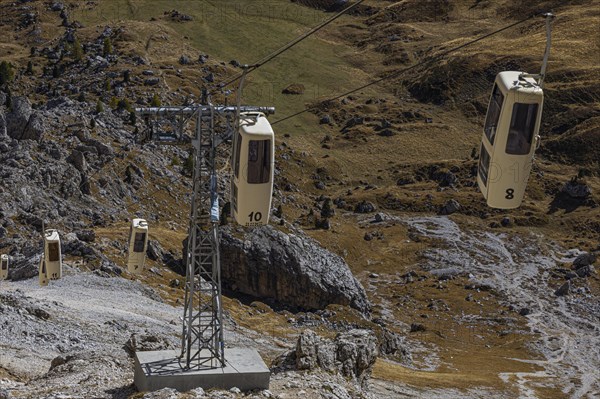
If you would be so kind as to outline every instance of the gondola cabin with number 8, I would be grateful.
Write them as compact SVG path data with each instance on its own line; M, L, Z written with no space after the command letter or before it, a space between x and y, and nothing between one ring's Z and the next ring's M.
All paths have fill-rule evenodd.
M128 263L127 261L128 272L135 274L142 273L145 264L148 238L148 224L146 220L142 219L133 219L130 229L128 251Z
M238 224L245 226L260 226L268 224L273 186L274 168L274 133L270 124L263 113L241 113L239 123L239 129L234 138L232 160L233 176L231 186L231 213Z
M490 207L502 209L513 209L519 207L523 199L531 169L534 153L539 141L539 132L543 101L543 90L533 78L523 72L505 71L497 75L487 111L481 147L477 181L480 189Z

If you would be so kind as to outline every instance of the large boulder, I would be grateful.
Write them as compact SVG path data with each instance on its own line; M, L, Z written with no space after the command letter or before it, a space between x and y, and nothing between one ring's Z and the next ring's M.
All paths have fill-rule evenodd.
M38 253L38 254L26 256L22 256L14 258L11 262L9 269L8 279L15 281L28 279L37 276L39 273L38 266L39 268L39 261L43 253Z
M12 101L11 111L6 114L6 126L7 134L12 138L19 140L29 139L32 140L40 141L43 135L45 128L43 121L40 115L32 110L31 104L28 98L24 96L15 96Z
M221 265L223 282L226 287L256 297L273 299L282 304L297 308L312 310L325 308L329 304L349 305L363 313L368 313L370 309L365 290L352 274L348 266L341 257L325 249L309 237L284 233L270 226L266 226L248 231L243 240L235 237L228 231L223 230L221 242Z

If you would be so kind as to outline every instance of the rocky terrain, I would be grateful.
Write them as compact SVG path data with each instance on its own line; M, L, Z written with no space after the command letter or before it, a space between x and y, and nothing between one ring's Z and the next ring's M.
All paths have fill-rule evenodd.
M202 87L214 90L213 103L231 102L235 87L219 89L217 85L238 72L240 63L251 62L309 29L348 3L341 1L280 0L260 8L253 2L219 3L134 0L71 2L32 0L0 0L0 250L11 257L9 280L0 283L0 398L183 398L206 397L348 398L455 397L591 398L599 395L600 283L595 267L600 250L600 146L600 72L598 61L600 15L594 1L536 1L527 6L509 1L366 1L349 14L250 77L243 101L277 107L272 123L308 105L319 105L318 110L274 125L277 137L276 178L271 227L246 230L222 221L222 261L227 345L257 348L272 371L271 389L263 392L214 391L137 393L133 385L132 351L178 347L183 293L182 243L186 238L191 187L189 146L160 146L146 140L146 124L132 109L137 106L190 104L199 101ZM533 20L514 30L382 84L330 102L327 98L418 62L540 9L557 13L544 110L542 140L522 208L508 212L486 208L475 184L477 150L491 82L497 72L507 69L538 70L545 39L542 20ZM41 289L36 278L43 225L60 230L66 277ZM149 266L142 276L124 272L128 224L133 216L150 221ZM218 168L227 170L228 149L222 145ZM228 197L227 171L219 183L223 198Z

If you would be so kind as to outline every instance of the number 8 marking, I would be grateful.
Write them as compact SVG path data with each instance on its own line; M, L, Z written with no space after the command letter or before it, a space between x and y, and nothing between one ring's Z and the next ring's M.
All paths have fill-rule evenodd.
M514 199L514 189L510 188L506 190L506 194L505 199L509 199L510 200Z

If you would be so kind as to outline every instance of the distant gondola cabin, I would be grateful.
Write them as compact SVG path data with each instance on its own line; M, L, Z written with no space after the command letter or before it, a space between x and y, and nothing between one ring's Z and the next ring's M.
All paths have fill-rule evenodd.
M61 244L58 231L53 229L49 229L45 231L44 238L44 258L43 258L45 265L47 280L57 280L62 278L62 265Z
M5 280L8 278L9 264L9 259L8 255L4 254L0 256L0 280Z
M140 273L143 271L145 263L148 238L148 224L146 220L142 219L133 219L130 229L128 253L128 261L127 263L128 271L135 274Z
M533 78L522 72L506 71L497 75L488 107L483 133L477 179L479 187L491 208L510 209L519 207L523 199L532 164L534 154L539 138L539 132L543 102L543 90Z
M263 113L242 113L239 122L239 129L234 138L232 159L233 175L231 186L231 209L232 215L237 223L244 226L260 226L268 224L273 187L274 167L274 151L275 147L274 133L270 124Z

